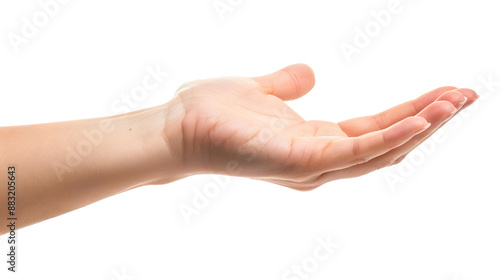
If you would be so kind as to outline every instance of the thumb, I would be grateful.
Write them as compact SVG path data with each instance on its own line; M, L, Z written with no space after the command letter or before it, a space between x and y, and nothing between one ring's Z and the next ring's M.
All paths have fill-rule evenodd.
M266 94L271 94L276 96L283 100L291 100L296 99L304 95L314 87L315 81L314 71L308 65L302 64L296 64L294 65L288 66L278 71L268 75L257 77L253 77L252 79L259 83L264 89Z

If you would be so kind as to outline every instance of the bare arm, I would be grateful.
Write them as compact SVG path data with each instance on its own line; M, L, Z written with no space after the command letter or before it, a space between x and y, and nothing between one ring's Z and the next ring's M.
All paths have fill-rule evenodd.
M3 172L2 185L7 186L8 175L7 171L9 166L15 166L16 203L17 229L84 206L104 198L132 188L148 184L164 183L177 179L180 170L173 157L169 156L169 150L163 138L163 123L162 106L142 111L113 117L34 125L0 128L0 168ZM0 213L2 222L8 217L7 205L7 187L3 187L0 193L2 204ZM1 227L0 234L6 233L7 228Z
M335 123L326 121L306 121L283 102L304 96L314 85L314 73L306 65L293 65L272 74L255 78L232 77L196 81L183 85L169 103L157 107L122 115L104 118L25 126L0 128L0 174L2 189L0 193L0 219L5 220L9 216L7 187L9 183L8 167L15 166L16 204L17 228L36 223L84 206L109 196L137 187L150 184L164 184L193 174L214 173L247 177L266 181L299 190L311 190L329 181L360 176L398 162L458 112L476 100L478 96L473 90L450 87L439 88L378 114ZM0 234L5 234L9 228L0 228Z

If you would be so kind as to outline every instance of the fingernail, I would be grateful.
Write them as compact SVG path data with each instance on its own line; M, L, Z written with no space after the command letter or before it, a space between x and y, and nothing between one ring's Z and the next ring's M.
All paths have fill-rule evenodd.
M425 118L421 117L415 117L418 119L423 123L425 123L425 127L424 125L422 128L418 130L419 133L425 130L431 126L431 122L430 124Z
M460 108L467 102L468 98L464 96L464 100L458 104L458 108Z
M458 90L467 98L473 101L477 100L479 97L479 95L473 90L466 88L462 88Z
M454 115L458 110L456 107L449 115L449 117Z
M426 124L425 127L421 130L425 130L431 126L431 123L427 122L427 126Z

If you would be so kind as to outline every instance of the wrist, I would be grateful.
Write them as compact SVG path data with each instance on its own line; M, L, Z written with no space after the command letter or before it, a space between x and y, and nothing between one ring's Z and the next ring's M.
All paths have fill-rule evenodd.
M182 164L182 158L176 148L170 141L170 134L166 135L164 130L169 130L169 127L173 121L165 118L165 111L168 107L165 105L130 113L130 114L112 117L111 120L117 130L115 135L121 139L119 141L123 146L127 159L132 167L130 171L141 180L139 184L132 187L154 184L165 184L185 177L185 171Z

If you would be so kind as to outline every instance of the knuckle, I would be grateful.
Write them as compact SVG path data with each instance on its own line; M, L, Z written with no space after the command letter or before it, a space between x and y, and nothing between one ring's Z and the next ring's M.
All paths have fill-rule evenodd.
M352 153L355 157L359 155L360 155L361 151L360 142L359 138L354 138L352 142Z
M281 69L287 74L288 74L290 82L294 87L296 89L300 89L302 86L301 81L297 74L292 70L289 68L284 68L286 69Z
M375 125L378 130L381 130L386 128L386 113L384 112L377 114L373 116L373 121Z

